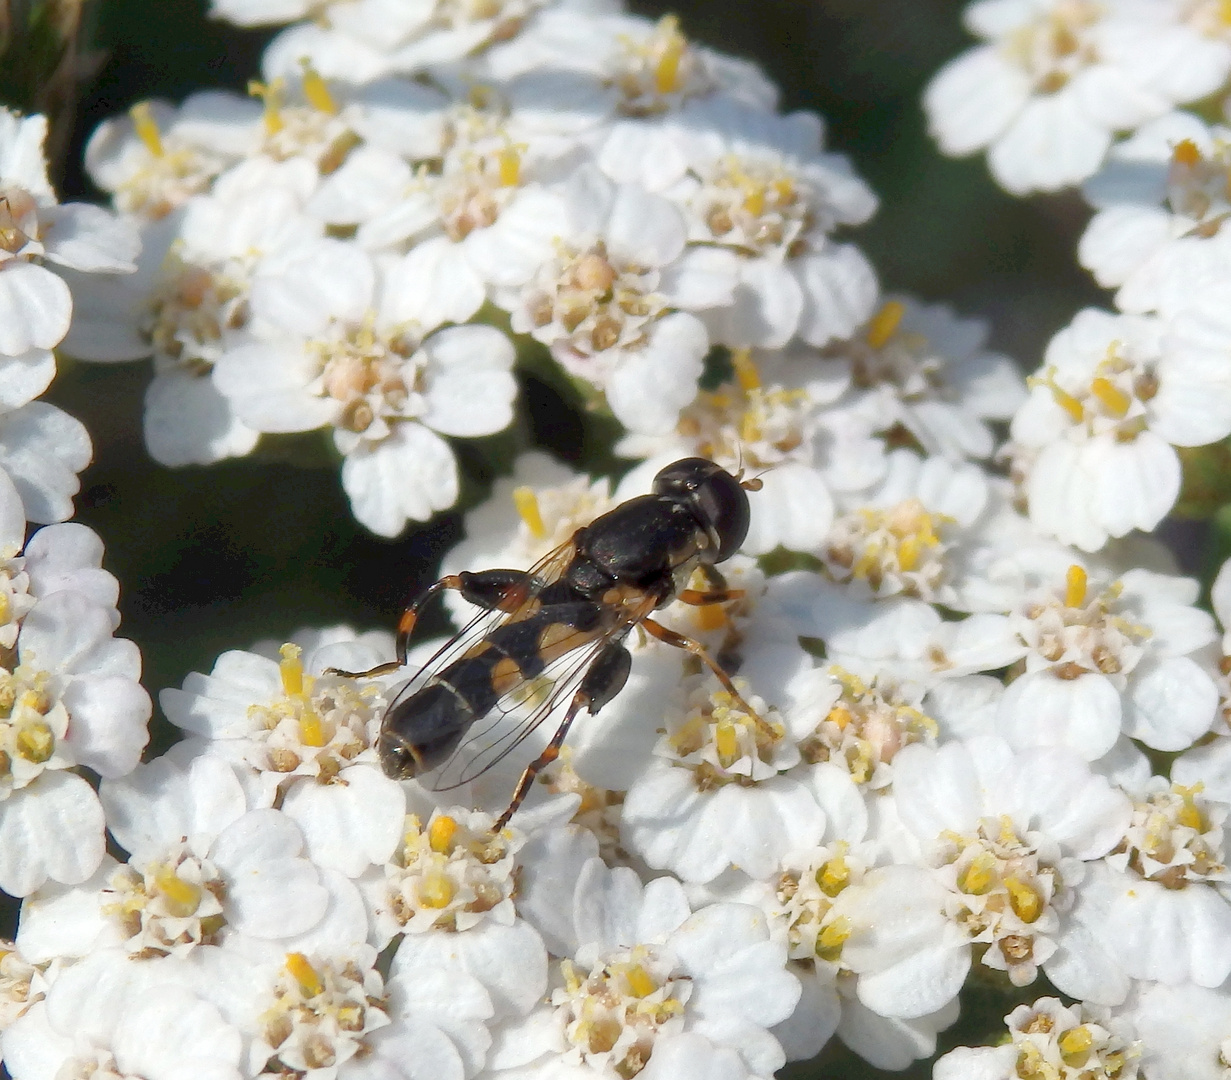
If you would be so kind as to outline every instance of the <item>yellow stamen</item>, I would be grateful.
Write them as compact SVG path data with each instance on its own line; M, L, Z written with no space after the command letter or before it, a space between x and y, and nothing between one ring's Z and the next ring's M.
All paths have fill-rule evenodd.
M522 520L536 539L544 539L547 535L547 530L541 516L536 494L531 488L523 486L515 489L512 494L515 507Z
M454 885L448 877L440 873L433 873L425 876L419 884L417 891L419 902L428 908L439 909L446 907L452 900L455 894Z
M625 973L625 977L627 982L630 994L637 998L644 998L654 993L659 988L653 979L641 964L634 964L629 967Z
M135 132L150 153L157 158L163 156L164 150L159 129L153 117L150 102L140 102L129 108L129 114L134 126Z
M1192 140L1185 139L1177 143L1172 152L1172 159L1176 164L1188 167L1194 166L1200 162L1201 158L1200 150ZM1231 0L1221 0L1221 7L1231 16ZM1224 14L1223 18L1228 18Z
M820 958L833 961L839 958L842 947L850 937L853 931L853 926L850 919L844 916L840 916L823 928L817 937L815 951Z
M323 983L319 975L303 953L287 953L285 966L288 972L297 983L304 997L310 999L322 993L324 989Z
M327 741L322 721L318 714L306 705L299 719L299 735L301 744L308 747L323 747Z
M1007 877L1005 881L1005 886L1009 894L1010 904L1013 910L1023 922L1030 924L1037 920L1042 913L1044 905L1042 898L1031 886L1015 877Z
M303 71L303 91L305 98L312 107L318 111L330 115L337 115L339 108L324 79L311 65L307 58L302 58L301 63Z
M718 629L727 624L726 612L721 604L706 604L697 608L695 612L695 620L699 629L708 631Z
M502 149L497 156L499 181L502 187L516 187L520 181L520 172L521 156L519 148L509 145Z
M582 981L574 964L568 959L562 959L560 963L561 974L564 981L566 991L570 994L576 994L582 985Z
M851 875L850 868L844 856L840 855L827 861L816 873L816 882L826 895L832 897L836 896L849 884Z
M1174 785L1174 792L1182 797L1183 803L1176 817L1177 824L1184 827L1191 828L1200 833L1206 831L1207 825L1201 810L1195 803L1195 798L1203 789L1203 784L1199 783L1189 787Z
M762 386L758 368L752 359L750 350L746 348L740 348L732 351L732 361L736 378L742 390L746 393Z
M904 572L909 572L914 570L918 567L923 546L918 537L906 537L898 546L898 560L900 569Z
M984 895L994 886L996 861L989 852L979 852L957 879L958 888L969 895Z
M656 34L664 43L654 73L656 91L660 94L672 93L679 89L680 72L681 62L687 46L687 41L679 31L679 19L671 14L662 18L657 25Z
M1065 1064L1072 1068L1081 1068L1086 1062L1093 1047L1094 1041L1093 1035L1085 1025L1066 1031L1058 1040L1058 1046Z
M846 704L839 702L833 706L827 715L826 720L837 725L840 730L845 730L846 727L853 722L854 718L850 709Z
M282 78L277 78L268 83L264 83L257 80L250 80L248 87L249 95L261 99L264 107L264 122L267 135L273 136L282 130L281 101L285 83Z
M12 606L8 593L0 593L0 626L10 621L12 612Z
M164 898L168 911L173 917L186 918L194 914L198 909L203 891L200 887L179 877L171 866L164 866L155 873L155 885L157 890Z
M870 320L866 334L866 341L872 348L881 349L892 337L897 330L905 313L905 305L898 301L887 301Z
M432 851L441 854L448 854L452 849L452 843L458 827L456 820L447 815L441 815L433 820L429 828L429 845Z
M721 721L716 725L715 736L715 744L720 764L725 768L732 766L740 756L738 738L738 731L736 725L730 721Z
M41 764L49 760L54 751L55 737L49 726L44 722L38 721L22 725L16 737L15 743L18 754L26 760L36 764Z
M766 205L766 190L763 184L751 184L746 187L743 208L754 217L758 217L764 213Z
M1084 606L1086 599L1088 577L1086 572L1080 565L1074 564L1069 567L1066 576L1065 606L1069 608L1080 608Z
M1117 418L1121 418L1126 415L1132 403L1132 398L1108 379L1100 376L1093 379L1091 385L1091 393L1101 402L1108 413Z
M1085 411L1081 402L1075 397L1064 390L1055 383L1055 367L1049 367L1043 376L1028 376L1027 383L1028 387L1041 386L1047 388L1052 394L1054 400L1069 416L1073 423L1081 423L1085 417Z
M303 650L298 646L287 642L280 649L281 660L279 666L283 692L288 696L295 696L304 693L304 671L300 658Z

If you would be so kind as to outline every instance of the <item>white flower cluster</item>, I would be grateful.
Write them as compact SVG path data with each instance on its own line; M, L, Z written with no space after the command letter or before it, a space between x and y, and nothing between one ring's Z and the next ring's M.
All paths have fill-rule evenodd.
M931 82L924 99L933 132L944 151L961 155L986 146L994 178L1015 195L1079 184L1095 212L1079 244L1078 258L1102 286L1115 289L1116 312L1086 309L1054 337L1031 383L1031 397L1014 417L1008 455L1035 529L1090 552L1137 529L1151 531L1173 507L1181 492L1181 450L1219 442L1231 434L1231 316L1231 265L1223 254L1231 161L1227 128L1201 118L1231 106L1231 19L1225 6L1205 0L978 0L966 8L966 23L985 43L950 62ZM1192 102L1201 113L1174 108Z
M835 1036L874 1067L899 1070L933 1053L976 969L983 985L1059 992L1013 1010L1001 1044L946 1054L937 1077L1223 1077L1231 1064L1231 674L1231 567L1214 584L1212 617L1150 532L1176 501L1182 447L1231 434L1231 309L1182 275L1217 275L1227 182L1216 134L1188 135L1150 165L1145 127L1106 166L1124 313L1081 312L1028 383L987 344L984 325L904 296L883 295L864 256L833 234L870 216L876 201L807 114L781 115L759 71L688 42L674 19L649 22L592 0L214 0L216 13L246 25L297 20L268 46L258 103L218 94L140 106L94 135L86 160L145 243L134 275L70 277L76 306L65 350L99 361L155 356L145 415L147 446L165 464L204 463L251 452L261 434L328 430L357 519L386 536L455 503L460 469L449 439L494 434L514 419L516 353L540 343L591 405L607 407L624 430L615 451L636 463L618 483L577 473L536 451L519 455L444 562L444 572L530 566L679 457L700 455L759 479L743 551L720 564L725 600L659 610L667 629L697 640L735 678L734 693L688 652L633 631L629 682L596 716L584 716L509 825L493 829L523 766L548 744L552 723L525 727L526 709L482 718L482 745L516 749L452 791L383 775L376 746L383 716L404 683L388 636L330 629L226 654L159 700L183 739L162 756L137 765L145 728L134 655L112 640L114 585L77 525L51 526L12 558L8 596L11 720L0 719L0 888L25 897L15 941L0 947L0 1055L14 1080L304 1077L308 1080L744 1080L816 1054ZM1231 65L1218 3L985 1L971 9L990 46L941 75L931 98L1000 114L996 162L1042 165L1057 116L1097 141L1194 97ZM1126 177L1165 179L1156 201L1128 205ZM430 662L440 642L414 643L408 670ZM103 777L97 793L65 768L81 764ZM1200 60L1173 68L1171 34ZM449 596L459 626L474 612Z
M105 855L105 813L88 775L118 779L134 770L146 743L151 701L139 684L141 657L133 642L116 638L118 583L101 565L104 546L91 529L70 521L78 477L93 455L89 436L78 420L39 398L57 374L54 350L69 328L73 305L65 273L112 275L131 272L138 248L136 232L99 207L59 203L48 179L43 147L48 125L44 116L21 117L0 107L0 891L22 898L49 882L72 884L90 878ZM8 953L1 982L29 980L20 960ZM27 524L45 525L27 539ZM3 1011L13 1018L11 995Z
M873 311L878 285L862 253L832 235L871 216L876 200L842 157L826 151L818 117L775 112L776 91L758 70L689 43L673 18L654 23L603 5L516 0L487 3L254 3L226 0L215 12L245 24L314 16L273 39L251 101L216 92L196 94L178 107L149 101L99 128L85 151L89 173L145 238L137 273L124 280L75 282L78 312L65 349L84 359L115 361L153 355L156 373L146 395L145 436L149 452L164 465L202 464L251 453L262 434L327 430L342 461L342 480L356 518L387 537L454 504L460 485L451 441L505 430L513 418L515 349L502 327L542 345L590 402L605 405L628 430L652 436L670 432L693 397L710 347L822 346L853 333Z

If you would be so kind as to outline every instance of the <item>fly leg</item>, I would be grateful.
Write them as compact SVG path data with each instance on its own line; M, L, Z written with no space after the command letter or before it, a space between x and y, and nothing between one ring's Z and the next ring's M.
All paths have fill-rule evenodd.
M545 749L522 773L508 807L496 822L493 831L498 832L505 827L523 801L539 771L556 759L573 719L583 707L593 716L620 691L626 682L631 666L631 655L620 641L610 642L595 658L573 697L562 721Z
M707 665L741 709L754 719L758 726L764 728L769 734L767 722L744 699L725 670L711 657L703 644L647 618L641 624L650 635L666 643L689 652Z
M325 673L353 678L370 677L390 673L406 665L409 640L417 621L420 608L432 597L446 590L458 591L467 601L487 611L516 611L526 600L537 581L534 575L522 570L497 569L474 573L466 571L441 578L413 600L405 609L397 625L396 648L396 659L362 672L352 672L334 668L327 669Z
M694 589L683 589L676 595L676 599L693 606L704 606L712 604L720 604L743 598L747 590L730 588L724 575L714 565L702 564L698 568L698 572L705 578L709 588L704 590Z

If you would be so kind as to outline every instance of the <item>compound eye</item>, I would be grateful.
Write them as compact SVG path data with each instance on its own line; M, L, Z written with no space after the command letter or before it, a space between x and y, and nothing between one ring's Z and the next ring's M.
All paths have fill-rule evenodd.
M656 495L677 496L688 495L705 483L706 479L716 471L722 472L719 466L705 458L685 458L667 465L656 474L652 490Z
M751 517L748 496L737 479L721 469L710 476L701 488L693 494L692 498L703 520L708 523L718 542L718 548L713 557L715 562L722 562L730 558L744 542L749 529Z

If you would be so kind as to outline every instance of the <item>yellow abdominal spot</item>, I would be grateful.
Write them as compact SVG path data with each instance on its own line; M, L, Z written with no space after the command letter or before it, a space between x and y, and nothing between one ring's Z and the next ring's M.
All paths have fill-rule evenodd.
M323 983L318 973L303 953L287 953L285 968L298 985L302 994L306 999L310 999L322 993L324 989Z
M146 101L137 103L130 108L129 114L134 126L135 132L148 151L155 157L163 156L164 150L159 129L153 117L150 103Z
M536 493L530 488L522 485L513 491L512 496L515 507L522 520L535 538L541 540L547 536L547 530L542 519Z

